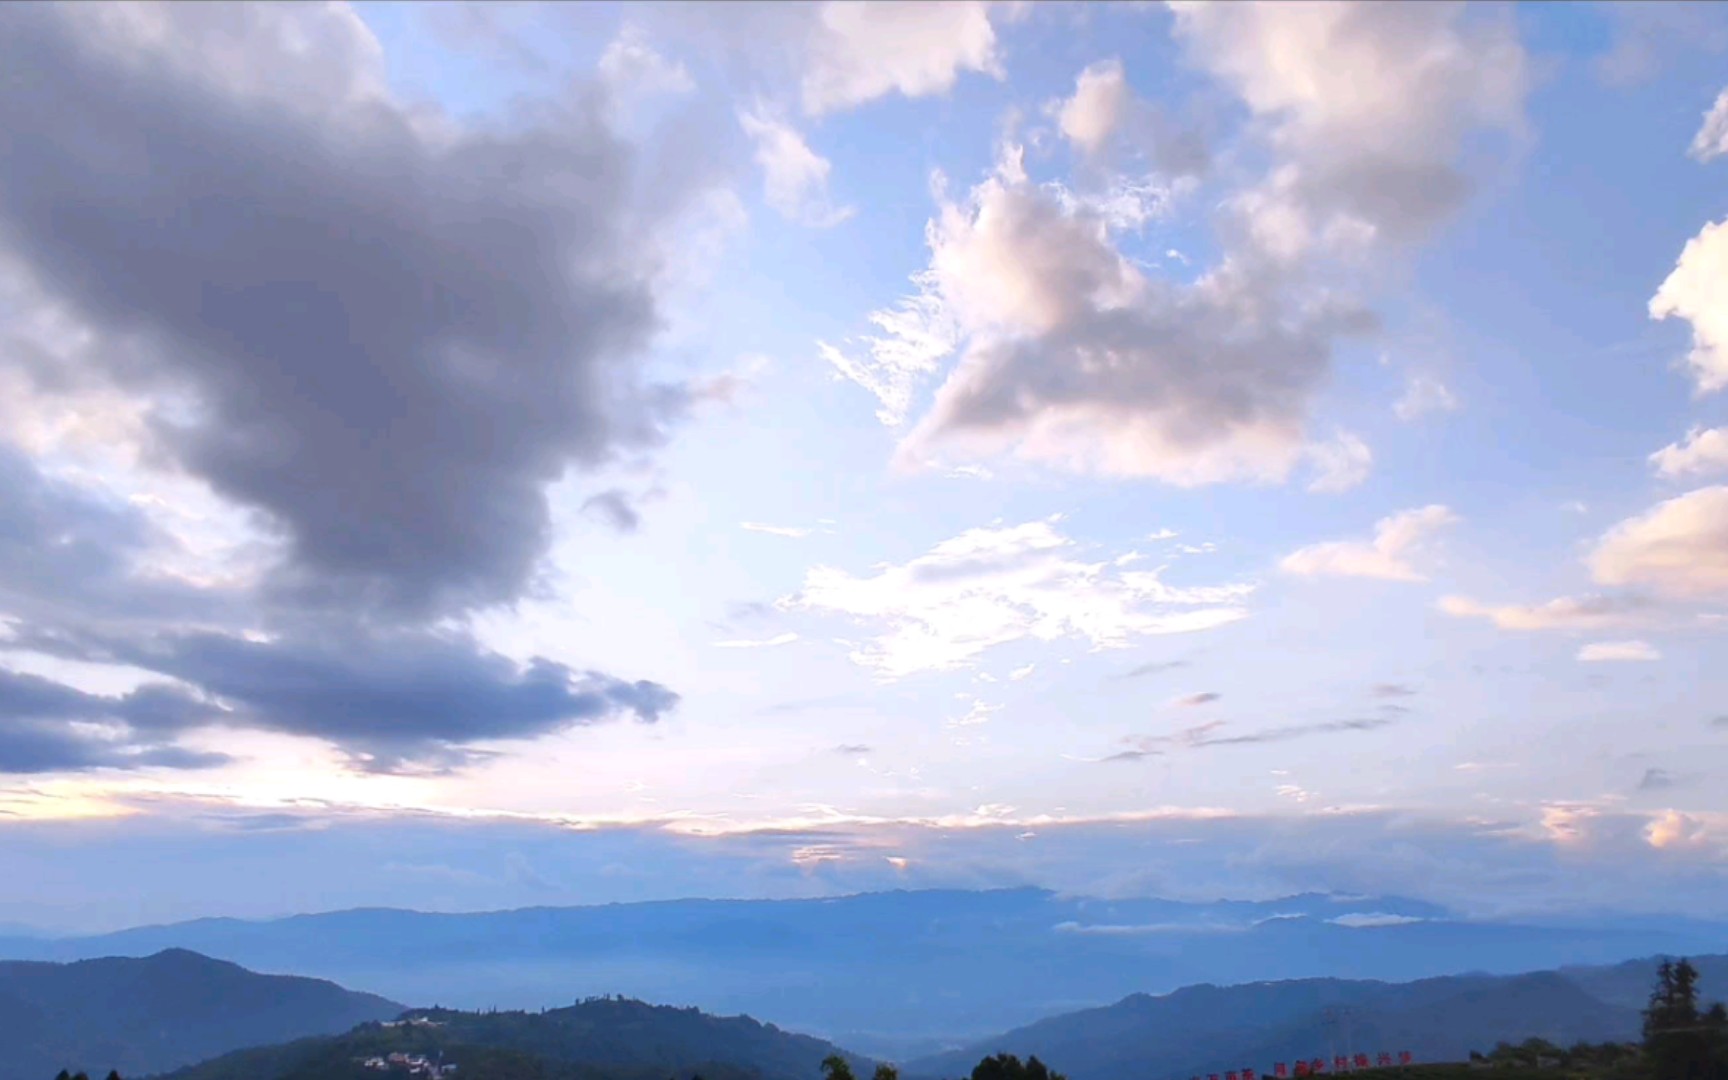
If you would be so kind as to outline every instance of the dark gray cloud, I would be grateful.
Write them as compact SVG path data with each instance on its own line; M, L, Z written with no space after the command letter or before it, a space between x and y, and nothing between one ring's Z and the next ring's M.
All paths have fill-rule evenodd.
M141 642L110 642L110 657L197 684L229 706L237 720L256 727L331 740L349 751L361 765L380 771L446 771L474 763L477 752L464 744L487 739L524 738L624 716L652 724L675 706L680 696L656 682L624 680L595 671L581 671L541 658L522 666L463 635L408 631L374 632L324 627L322 635L261 641L211 632L161 634Z
M641 517L627 494L619 489L609 489L589 497L583 504L583 511L594 514L621 533L635 532L640 527Z
M33 773L102 768L126 769L143 767L200 768L228 762L227 755L189 750L163 740L177 730L211 721L216 711L174 687L146 685L126 695L112 697L88 693L42 677L0 668L0 773Z
M260 4L89 9L73 5L0 8L0 131L0 260L8 264L8 314L50 308L76 331L78 350L24 337L0 321L0 359L44 395L100 391L147 403L141 455L156 468L188 472L246 511L275 547L276 559L253 584L207 588L161 573L159 556L175 545L138 509L45 475L28 458L0 441L0 615L18 646L78 660L132 664L197 689L151 686L111 699L0 670L0 770L207 766L220 759L173 744L178 733L217 722L327 738L365 769L449 771L491 756L473 744L627 716L652 723L679 700L668 688L539 659L520 664L447 627L445 617L520 598L533 588L552 525L546 489L562 478L653 447L706 388L650 382L638 368L659 319L656 298L672 224L715 179L710 145L675 113L667 133L628 145L609 130L607 90L590 84L479 127L391 99L375 42L353 14L336 7ZM587 506L625 532L637 525L636 505L614 489ZM76 722L93 718L121 736L97 739Z
M1125 679L1136 678L1182 668L1188 666L1186 661L1177 660L1173 661L1155 661L1143 663L1124 673L1119 677Z
M1190 749L1287 741L1316 735L1373 730L1388 726L1395 722L1392 717L1374 717L1301 724L1284 725L1238 734L1223 733L1230 725L1225 720L1215 720L1189 727L1167 735L1141 736L1125 740L1132 748L1107 756L1103 761L1131 761L1164 754L1162 747Z
M433 612L510 599L524 590L549 537L545 487L570 469L602 465L622 449L654 444L691 396L682 387L645 385L632 364L657 325L651 237L683 195L678 169L645 158L609 132L601 93L578 94L487 130L459 129L391 103L365 31L342 11L310 6L161 6L110 19L78 6L20 5L0 9L0 65L9 75L0 110L9 150L0 161L0 247L106 344L91 351L92 373L134 389L176 394L193 406L151 415L154 450L206 480L223 496L260 512L285 545L279 583L297 594L402 611Z
M1637 785L1637 790L1643 792L1660 791L1670 789L1676 786L1677 782L1676 778L1666 770L1652 767L1646 770Z
M1248 744L1287 741L1315 735L1375 730L1393 724L1393 719L1377 717L1280 726L1237 735L1205 736L1189 744L1198 747Z

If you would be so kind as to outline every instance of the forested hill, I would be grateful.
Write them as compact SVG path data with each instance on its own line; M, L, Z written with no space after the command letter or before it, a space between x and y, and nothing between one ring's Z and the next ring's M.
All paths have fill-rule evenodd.
M466 1012L438 1009L414 1011L413 1022L389 1026L371 1024L342 1036L241 1052L172 1074L172 1080L321 1080L348 1076L364 1058L394 1051L441 1058L459 1065L459 1076L503 1080L656 1080L700 1074L704 1080L811 1080L821 1075L821 1061L838 1053L866 1074L871 1063L818 1039L781 1030L746 1017L719 1017L693 1009L653 1005L629 999L599 998L544 1012Z
M1512 976L1454 976L1398 984L1359 980L1309 979L1219 987L1202 984L1157 997L1136 993L1110 1006L1063 1014L945 1053L911 1061L903 1069L910 1078L963 1076L981 1056L1001 1051L1056 1062L1071 1080L1183 1080L1241 1068L1268 1069L1276 1062L1326 1058L1343 1051L1412 1051L1419 1061L1459 1061L1475 1049L1537 1037L1562 1045L1636 1038L1654 961ZM1707 993L1728 989L1728 956L1699 960Z
M74 963L0 962L0 1080L44 1080L63 1068L85 1069L100 1077L117 1068L126 1077L162 1071L242 1047L348 1030L357 1024L397 1015L405 1007L380 997L350 991L327 981L300 977L265 975L183 950L168 950L149 957L96 959Z

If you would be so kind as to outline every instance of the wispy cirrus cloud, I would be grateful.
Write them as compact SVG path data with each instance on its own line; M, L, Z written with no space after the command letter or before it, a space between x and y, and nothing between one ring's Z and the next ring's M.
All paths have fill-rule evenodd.
M1095 649L1121 648L1142 637L1209 630L1245 617L1251 583L1177 587L1164 581L1159 570L1129 570L1083 559L1086 548L1059 531L1056 519L971 529L902 564L886 564L863 578L837 568L820 566L807 571L801 590L779 601L783 610L841 615L877 629L870 643L853 651L852 659L885 679L964 666L994 647L1022 640L1082 642Z

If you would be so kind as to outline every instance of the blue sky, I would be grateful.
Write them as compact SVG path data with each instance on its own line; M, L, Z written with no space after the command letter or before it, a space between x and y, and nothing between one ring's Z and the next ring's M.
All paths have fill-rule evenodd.
M1721 668L1728 534L1728 19L1705 5L951 4L196 7L13 11L5 124L31 152L0 171L0 869L43 884L0 899L0 918L68 928L379 903L456 908L695 895L807 895L886 886L1037 884L1080 891L1253 896L1315 887L1409 893L1483 912L1580 906L1721 913L1728 719ZM293 866L292 891L254 870Z

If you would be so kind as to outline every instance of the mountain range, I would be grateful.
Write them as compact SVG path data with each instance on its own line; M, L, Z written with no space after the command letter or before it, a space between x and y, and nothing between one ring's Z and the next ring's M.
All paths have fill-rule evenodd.
M872 1063L812 1037L790 1033L746 1017L718 1017L693 1009L653 1005L629 999L601 998L542 1012L509 1011L477 1013L442 1009L416 1010L407 1022L387 1025L369 1024L341 1036L300 1040L288 1045L243 1050L171 1074L169 1080L333 1080L351 1073L366 1075L355 1063L394 1052L411 1053L459 1066L459 1077L515 1076L564 1080L662 1080L700 1076L705 1080L820 1080L822 1060L837 1054L848 1059L855 1072L868 1076Z
M873 1063L823 1040L754 1020L607 996L544 1011L415 1009L311 979L262 975L182 950L145 958L0 964L0 1080L37 1080L63 1067L133 1075L180 1067L173 1080L322 1080L365 1075L364 1058L402 1050L462 1064L461 1076L489 1080L819 1080L822 1059L839 1052L864 1077ZM1325 978L1186 987L1164 995L1132 994L1109 1006L1072 1011L904 1063L907 1080L963 1077L980 1058L1002 1052L1039 1056L1076 1080L1172 1080L1344 1053L1410 1050L1421 1060L1457 1060L1499 1042L1541 1037L1559 1044L1635 1039L1657 961L1648 959L1607 966L1585 966L1507 976L1459 975L1396 983ZM1706 999L1728 991L1728 956L1695 957Z
M377 996L349 991L329 982L304 977L264 975L184 950L170 950L145 958L103 958L67 964L32 962L0 962L0 1080L45 1080L63 1068L86 1069L99 1076L114 1068L128 1076L166 1070L241 1046L271 1043L313 1034L344 1032L360 1023L398 1015L405 1007Z
M1636 1040L1657 961L1649 959L1615 965L1503 976L1449 976L1399 983L1360 980L1308 979L1229 986L1197 985L1159 996L1135 993L1110 1006L1063 1014L904 1065L907 1077L952 1077L965 1075L982 1056L999 1052L1040 1056L1075 1080L1175 1080L1248 1068L1269 1072L1274 1064L1346 1054L1409 1051L1420 1061L1459 1061L1498 1042L1540 1037L1556 1044ZM1695 958L1706 998L1728 990L1728 955Z
M210 919L81 938L0 940L0 955L59 960L189 949L261 970L311 974L401 1000L474 1008L543 1008L602 993L690 1004L715 1012L765 1016L875 1056L900 1058L1138 993L1164 993L1187 985L1327 977L1402 981L1469 971L1506 974L1652 955L1713 952L1728 944L1728 927L1714 923L1629 920L1474 922L1422 901L1311 894L1261 902L1192 903L1157 899L1100 900L1017 888L1012 890L895 892L812 900L691 900L456 914L364 909L260 921Z

